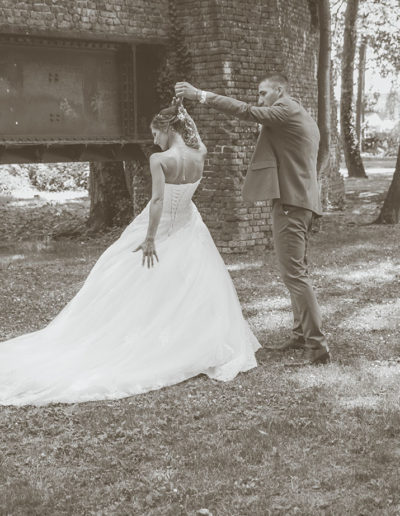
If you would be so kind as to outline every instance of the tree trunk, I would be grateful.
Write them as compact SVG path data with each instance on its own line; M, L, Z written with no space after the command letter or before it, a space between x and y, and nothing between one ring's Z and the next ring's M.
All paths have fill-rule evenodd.
M125 176L123 162L96 162L90 164L89 186L90 202L90 211L89 218L87 223L90 229L94 231L117 224L127 223L132 215L132 205L131 198L128 191Z
M133 216L136 217L145 207L151 197L152 189L152 184L149 163L141 160L131 160L125 162L125 172L129 182L130 182L130 189L133 207Z
M363 123L364 119L364 101L365 79L366 55L367 44L365 38L363 38L360 44L359 51L358 74L358 86L357 90L356 113L356 130L358 146L361 153L362 149L362 132L361 127Z
M318 155L317 166L317 170L319 181L323 184L329 181L330 165L331 116L331 90L330 86L331 74L331 21L329 0L320 0L318 4L318 11L320 38L319 49L318 74L318 124L321 136ZM327 196L328 188L321 188L326 194L322 196L323 205L327 205L327 199L323 199Z
M397 158L396 165L392 181L387 194L379 216L374 223L379 224L396 224L399 222L400 208L400 144L399 146Z
M341 134L344 150L344 154L349 177L367 177L361 158L360 151L358 146L356 133L353 122L352 109L353 111L353 86L354 64L357 37L356 24L359 0L347 0L347 6L345 16L344 41L343 46L342 68L341 99L340 108Z
M151 154L161 151L160 147L153 144L140 144L141 153L136 159L125 161L124 165L125 171L125 175L128 188L132 200L133 210L133 216L137 216L144 208L151 197L152 191L152 182L149 161Z

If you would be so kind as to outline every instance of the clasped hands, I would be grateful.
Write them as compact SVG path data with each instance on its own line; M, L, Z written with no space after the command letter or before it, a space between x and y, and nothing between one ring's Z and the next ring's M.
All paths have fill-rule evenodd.
M159 261L158 256L155 247L154 238L147 238L132 252L136 252L142 249L143 253L142 266L146 266L145 265L147 259L147 267L149 268L154 266L154 256L158 263Z

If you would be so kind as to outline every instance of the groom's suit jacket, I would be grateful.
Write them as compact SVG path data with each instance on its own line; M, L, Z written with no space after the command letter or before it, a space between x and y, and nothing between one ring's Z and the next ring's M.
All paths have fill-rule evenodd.
M261 123L262 127L248 170L243 187L243 199L253 201L281 198L281 203L311 210L318 215L322 214L317 177L316 166L320 136L317 124L304 108L294 99L288 96L280 98L270 107L258 107L224 96L207 91L206 103L217 110L241 119Z

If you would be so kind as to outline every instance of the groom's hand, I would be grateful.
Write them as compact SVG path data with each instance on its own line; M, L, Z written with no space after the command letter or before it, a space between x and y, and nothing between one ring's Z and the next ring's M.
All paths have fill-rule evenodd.
M190 100L195 100L197 99L199 90L189 83L187 82L179 82L175 84L175 93L178 98L184 98Z

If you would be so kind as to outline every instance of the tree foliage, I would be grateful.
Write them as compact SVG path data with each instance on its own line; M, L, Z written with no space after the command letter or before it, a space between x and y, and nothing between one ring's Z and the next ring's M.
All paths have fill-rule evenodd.
M359 30L362 37L366 39L368 45L372 52L371 60L373 60L375 68L380 71L381 75L385 76L392 72L396 72L400 70L400 0L365 0L360 3L359 24Z
M400 71L400 0L361 0L357 18L357 30L359 37L358 42L365 40L369 48L368 59L370 66L377 70L384 76ZM331 5L333 56L335 78L339 76L343 50L343 37L345 18L346 0L330 0Z

